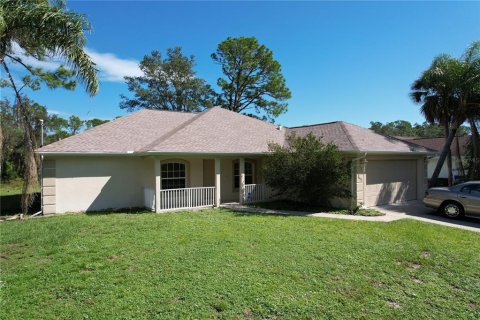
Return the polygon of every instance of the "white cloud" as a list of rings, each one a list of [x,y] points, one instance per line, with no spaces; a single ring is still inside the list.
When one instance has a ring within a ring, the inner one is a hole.
[[[71,115],[67,113],[62,111],[51,109],[47,109],[47,113],[53,115]]]
[[[91,58],[99,72],[98,75],[100,81],[123,82],[125,76],[140,76],[143,74],[139,67],[139,61],[132,59],[123,59],[118,57],[112,53],[100,53],[88,48],[84,50]],[[50,59],[46,61],[40,61],[30,56],[26,55],[24,50],[16,43],[13,43],[13,52],[26,64],[36,68],[41,68],[50,71],[57,69],[60,65],[65,63],[59,56],[52,55]]]
[[[106,81],[123,82],[125,76],[140,76],[143,74],[139,67],[139,62],[135,60],[131,59],[122,59],[111,53],[99,53],[94,51],[90,49],[85,49],[86,53],[90,56],[95,63],[100,72],[100,78]]]
[[[61,58],[53,56],[47,61],[41,61],[34,58],[32,56],[26,55],[24,50],[14,41],[12,45],[12,50],[16,56],[20,58],[24,64],[26,64],[35,68],[40,68],[44,69],[48,71],[52,71],[58,68],[62,63]]]

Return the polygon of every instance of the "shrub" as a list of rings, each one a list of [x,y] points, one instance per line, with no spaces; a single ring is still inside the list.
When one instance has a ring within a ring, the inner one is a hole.
[[[343,157],[336,146],[332,144],[325,144],[311,134],[304,137],[297,137],[294,135],[287,137],[287,146],[283,146],[276,144],[270,144],[269,148],[271,152],[267,157],[263,172],[266,184],[273,188],[280,194],[287,196],[290,200],[294,200],[313,205],[329,205],[329,200],[334,196],[343,197],[350,195],[348,188],[349,184],[349,166],[347,161]]]

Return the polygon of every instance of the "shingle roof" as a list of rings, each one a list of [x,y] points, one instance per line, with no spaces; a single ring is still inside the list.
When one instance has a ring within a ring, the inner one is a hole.
[[[138,150],[152,141],[176,128],[180,125],[197,116],[195,113],[186,113],[163,111],[145,110],[141,110],[90,129],[78,134],[40,148],[38,152],[89,152],[122,153]]]
[[[279,130],[277,126],[263,121],[246,116],[220,108],[211,108],[197,116],[185,125],[179,127],[167,136],[159,139],[141,149],[141,151],[187,152],[224,153],[262,153],[268,151],[268,143],[272,142],[282,144],[284,143],[285,133],[285,129]]]
[[[394,138],[380,135],[370,130],[345,122],[337,122],[290,128],[281,128],[266,122],[220,108],[212,108],[200,113],[187,113],[152,110],[142,110],[90,129],[82,133],[48,145],[39,149],[39,153],[139,153],[143,154],[151,152],[166,153],[264,153],[268,151],[268,144],[272,142],[284,145],[286,135],[293,133],[302,137],[311,132],[325,142],[331,142],[338,146],[341,151],[361,152],[365,151],[392,152],[430,152],[426,148]]]
[[[399,137],[399,139],[407,141],[436,151],[441,152],[443,148],[445,143],[445,137],[431,138],[423,138]],[[464,155],[466,151],[466,147],[471,138],[471,137],[466,135],[458,137],[458,140],[460,148],[460,155]],[[457,147],[457,139],[455,138],[452,143],[451,148],[452,155],[458,156]]]
[[[235,153],[262,153],[268,151],[268,143],[273,142],[283,144],[285,135],[285,129],[279,130],[272,124],[220,108],[212,108],[200,113],[187,113],[152,110],[142,110],[85,131],[79,134],[40,148],[38,152],[91,153],[162,152]]]
[[[288,131],[294,133],[298,136],[304,136],[311,133],[326,143],[333,143],[342,151],[371,152],[430,152],[432,151],[417,145],[409,143],[393,137],[385,136],[378,134],[371,130],[356,125],[341,121],[329,123],[289,128]]]

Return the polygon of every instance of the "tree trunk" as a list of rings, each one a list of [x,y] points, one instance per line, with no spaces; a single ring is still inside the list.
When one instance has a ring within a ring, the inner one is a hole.
[[[0,182],[3,175],[3,156],[4,152],[3,147],[3,141],[4,143],[3,134],[2,126],[0,123]]]
[[[451,150],[449,147],[447,155],[447,164],[448,182],[448,186],[452,186],[453,184],[452,164],[452,159]],[[448,139],[449,133],[449,124],[447,123],[445,123],[445,142],[446,144]]]
[[[19,107],[19,114],[21,118],[24,130],[24,143],[25,153],[23,161],[25,166],[24,171],[24,177],[21,202],[22,212],[26,214],[29,208],[32,204],[34,200],[33,188],[38,184],[38,169],[37,160],[35,155],[36,141],[29,119],[28,113],[23,104],[22,98],[18,90],[8,67],[5,62],[1,59],[1,63],[8,76],[15,94]]]
[[[456,149],[458,160],[457,158],[458,166],[459,170],[463,181],[466,177],[465,170],[463,165],[463,161],[461,152],[460,143],[458,135],[456,135]]]
[[[477,127],[474,119],[469,119],[469,123],[471,128],[472,134],[471,141],[473,152],[472,158],[473,164],[471,168],[470,167],[471,172],[469,172],[469,178],[472,180],[480,178],[479,176],[477,176],[480,172],[480,141],[478,129]]]
[[[450,132],[448,136],[448,138],[443,148],[436,166],[431,179],[430,182],[430,187],[435,186],[440,172],[449,151],[451,147],[451,144],[456,134],[457,129],[456,125]]]

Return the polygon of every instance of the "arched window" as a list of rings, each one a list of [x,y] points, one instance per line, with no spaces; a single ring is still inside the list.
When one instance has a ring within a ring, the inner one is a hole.
[[[186,188],[186,164],[179,162],[170,162],[161,164],[161,189],[171,189]]]
[[[253,184],[254,182],[254,167],[253,163],[249,161],[245,161],[245,184]],[[239,163],[238,161],[234,163],[234,189],[238,189],[240,185],[240,176]]]

